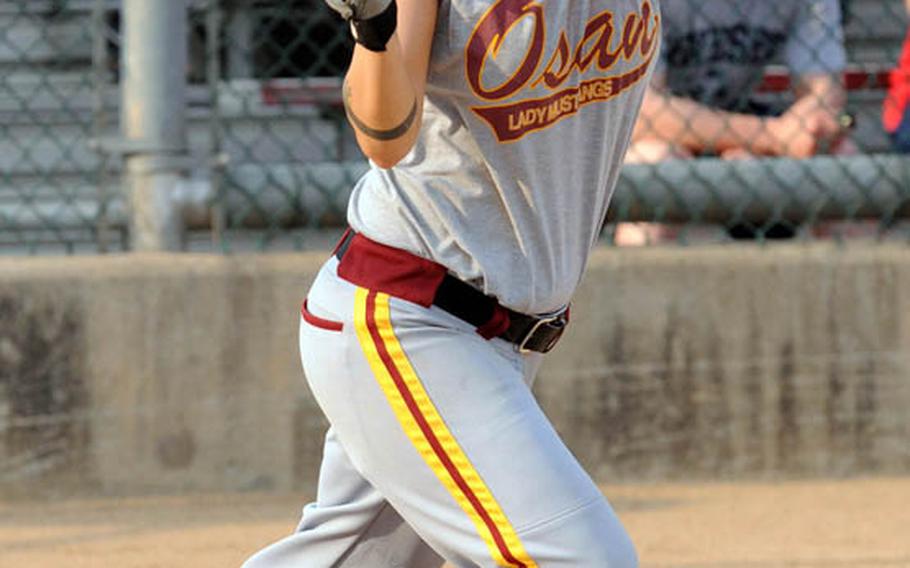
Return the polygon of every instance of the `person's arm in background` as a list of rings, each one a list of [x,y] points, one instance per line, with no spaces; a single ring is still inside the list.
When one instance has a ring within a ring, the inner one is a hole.
[[[646,92],[639,119],[633,134],[633,145],[645,142],[656,142],[678,147],[672,154],[688,153],[694,156],[706,152],[722,153],[734,149],[742,149],[754,154],[779,154],[782,149],[768,119],[753,115],[723,111],[699,103],[691,99],[675,96],[666,90],[662,76],[656,74]]]
[[[715,152],[722,155],[732,151],[755,155],[772,155],[802,158],[814,155],[825,145],[834,143],[845,134],[839,118],[843,112],[846,98],[840,81],[835,75],[805,75],[797,81],[796,91],[797,101],[780,117],[762,117],[746,114],[727,112],[709,107],[689,99],[673,96],[664,89],[662,79],[658,78],[649,86],[633,136],[633,144],[651,141],[679,147],[668,152],[677,157],[685,154],[696,155],[707,152]],[[631,160],[635,161],[633,146]]]
[[[389,168],[398,163],[413,147],[420,129],[429,60],[436,20],[437,3],[414,0],[397,0],[397,26],[384,47],[363,45],[360,40],[356,43],[350,67],[345,77],[343,97],[348,119],[354,129],[357,141],[364,154],[381,168]],[[350,19],[350,9],[354,10],[354,20],[358,8],[374,9],[386,3],[382,0],[329,0],[329,5]]]
[[[711,152],[727,157],[742,157],[752,155],[772,155],[802,158],[811,156],[839,142],[845,132],[840,121],[846,98],[838,75],[846,65],[840,9],[837,0],[792,0],[803,3],[787,43],[785,55],[791,72],[800,78],[796,81],[796,102],[780,117],[763,117],[747,114],[727,112],[704,105],[690,99],[674,96],[666,90],[663,76],[657,74],[647,90],[629,154],[629,161],[658,161],[664,158],[696,155]]]
[[[826,150],[833,150],[835,145],[840,144],[846,133],[846,128],[841,122],[846,102],[846,95],[839,76],[818,74],[799,77],[795,87],[796,101],[781,116],[768,119],[768,127],[772,142],[776,149],[775,154],[800,158],[814,155]]]
[[[796,100],[792,106],[778,118],[772,120],[770,126],[778,144],[787,155],[802,157],[813,155],[824,149],[832,150],[846,136],[846,130],[840,119],[844,112],[846,104],[846,93],[842,83],[842,74],[846,64],[846,54],[840,4],[837,0],[799,0],[801,4],[797,20],[790,32],[785,50],[785,58],[791,73],[798,78],[794,83]]]

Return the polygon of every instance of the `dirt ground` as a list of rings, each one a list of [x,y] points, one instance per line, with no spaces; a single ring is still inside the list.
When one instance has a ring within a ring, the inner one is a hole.
[[[851,567],[855,568],[910,567],[910,478],[763,484],[696,484],[611,486],[605,489],[638,545],[642,567],[665,568]],[[293,528],[304,496],[246,495],[75,500],[52,502],[0,501],[0,567],[54,568],[111,567],[121,568],[186,567],[236,567],[257,548],[285,534]]]

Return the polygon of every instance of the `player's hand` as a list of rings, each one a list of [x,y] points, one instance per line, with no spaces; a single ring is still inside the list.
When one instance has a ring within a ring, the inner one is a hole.
[[[325,0],[328,6],[337,12],[350,23],[355,40],[367,49],[374,52],[384,52],[388,43],[394,34],[397,26],[397,6],[395,0]]]
[[[846,127],[831,110],[823,107],[812,97],[804,97],[793,105],[789,110],[779,117],[768,119],[766,125],[773,142],[772,154],[796,158],[806,158],[817,154],[846,135]]]
[[[366,20],[381,14],[388,9],[394,0],[325,0],[327,5],[332,9],[337,12],[346,20]]]

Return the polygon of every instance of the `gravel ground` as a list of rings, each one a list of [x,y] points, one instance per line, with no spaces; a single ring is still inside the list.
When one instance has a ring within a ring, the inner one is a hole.
[[[849,567],[853,568],[910,567],[910,478],[770,483],[639,485],[610,486],[605,489],[638,545],[642,567],[675,568]],[[119,568],[186,567],[202,568],[238,566],[252,551],[292,530],[305,497],[299,495],[245,494],[166,497],[75,499],[57,501],[0,500],[0,566],[38,568],[115,567]]]

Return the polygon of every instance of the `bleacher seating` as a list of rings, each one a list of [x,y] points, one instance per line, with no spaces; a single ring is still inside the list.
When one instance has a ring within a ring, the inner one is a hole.
[[[93,101],[92,68],[92,37],[84,28],[90,21],[90,2],[68,3],[63,10],[60,2],[37,0],[29,2],[0,2],[0,31],[3,39],[0,43],[0,244],[24,238],[15,228],[24,228],[22,220],[40,221],[30,224],[49,226],[56,215],[78,211],[70,227],[92,222],[97,206],[96,190],[86,174],[98,166],[97,158],[86,143],[91,134]],[[59,239],[61,235],[46,235],[47,240]]]

